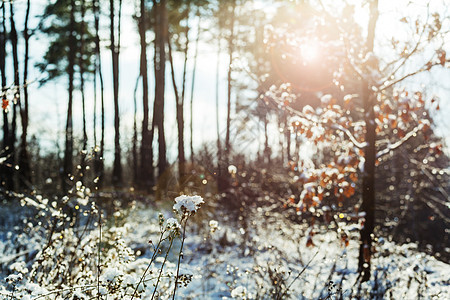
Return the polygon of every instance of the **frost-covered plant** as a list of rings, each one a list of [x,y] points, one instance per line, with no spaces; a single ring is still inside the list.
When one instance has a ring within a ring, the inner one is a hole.
[[[40,298],[89,299],[94,297],[100,299],[110,298],[117,299],[141,297],[159,298],[164,294],[169,297],[172,283],[188,285],[193,275],[179,273],[179,268],[185,236],[187,219],[197,211],[203,201],[200,196],[182,196],[177,198],[174,208],[179,218],[166,218],[160,213],[158,222],[159,237],[156,243],[150,242],[153,252],[147,263],[147,268],[142,268],[145,258],[140,259],[139,264],[135,260],[135,254],[128,244],[126,238],[132,228],[127,223],[117,227],[114,220],[124,213],[118,212],[105,218],[91,197],[89,190],[78,182],[70,194],[52,202],[42,197],[21,197],[21,205],[36,211],[35,217],[25,222],[24,230],[13,238],[26,253],[31,253],[25,261],[17,260],[9,266],[8,289],[0,287],[0,295],[7,295],[13,299],[34,296]],[[176,276],[172,281],[175,265],[168,260],[176,239],[180,238],[183,231],[180,250],[178,254],[178,265]],[[169,266],[170,271],[164,270]],[[173,298],[176,291],[174,287]]]
[[[232,290],[231,293],[231,297],[237,299],[247,299],[248,295],[248,293],[246,287],[242,286],[238,286]]]
[[[173,245],[174,239],[180,235],[180,229],[181,227],[177,219],[173,218],[170,218],[166,220],[162,214],[160,214],[159,217],[160,234],[158,242],[154,245],[152,241],[148,242],[153,246],[153,253],[147,267],[140,278],[139,281],[134,290],[131,299],[132,299],[137,295],[141,286],[141,283],[144,283],[145,288],[145,278],[152,265],[155,261],[157,259],[157,255],[162,252],[162,245],[165,241],[169,241],[169,245],[165,252],[164,258],[163,260],[157,276],[152,295],[152,299],[154,298],[157,292],[159,284],[163,274],[163,270],[165,265],[167,261],[168,256]]]
[[[175,203],[173,207],[173,208],[176,212],[184,217],[184,216],[188,217],[194,214],[200,207],[203,202],[204,204],[203,198],[200,196],[190,196],[182,195],[176,198],[175,199]]]
[[[14,299],[14,293],[16,289],[16,287],[23,278],[23,276],[20,272],[19,274],[11,274],[5,279],[6,283],[10,286],[11,290],[11,296],[10,294],[11,299]]]
[[[182,195],[174,199],[175,203],[173,207],[177,214],[181,216],[181,223],[183,226],[183,230],[181,244],[178,257],[177,269],[173,294],[173,299],[175,299],[176,292],[178,284],[181,279],[185,279],[185,277],[179,274],[181,259],[183,256],[183,248],[186,235],[186,230],[187,222],[190,216],[194,215],[200,207],[203,202],[204,204],[203,198],[199,196],[190,196]]]

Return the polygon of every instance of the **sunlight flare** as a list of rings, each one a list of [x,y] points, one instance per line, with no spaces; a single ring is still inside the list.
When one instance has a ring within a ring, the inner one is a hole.
[[[320,47],[317,41],[307,41],[301,45],[299,50],[300,56],[304,63],[309,63],[317,61],[320,55]]]

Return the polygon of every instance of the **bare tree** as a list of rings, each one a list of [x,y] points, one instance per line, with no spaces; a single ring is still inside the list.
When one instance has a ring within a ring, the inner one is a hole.
[[[23,102],[21,106],[21,123],[22,129],[21,142],[19,154],[19,182],[20,186],[24,187],[31,184],[31,180],[30,157],[28,149],[27,138],[29,120],[28,101],[29,103],[28,84],[28,74],[29,52],[29,41],[31,34],[28,25],[31,4],[30,0],[27,0],[27,6],[25,15],[23,35],[25,48],[24,52],[23,69]]]
[[[193,58],[194,62],[192,73],[191,89],[190,94],[190,151],[191,155],[190,159],[192,164],[194,163],[194,157],[193,136],[193,106],[194,94],[195,84],[196,72],[198,55],[199,43],[201,26],[200,28],[201,21],[200,18],[200,13],[198,16],[197,35],[195,43],[195,53]]]
[[[6,68],[6,47],[7,39],[8,35],[6,27],[6,2],[2,2],[1,6],[2,10],[1,28],[0,37],[0,67],[1,75],[2,97],[3,125],[3,145],[1,153],[1,156],[7,158],[0,166],[1,174],[1,185],[5,187],[6,189],[10,189],[13,183],[12,182],[13,175],[11,162],[10,159],[9,147],[10,143],[10,131],[8,115],[9,101],[7,98],[7,93],[8,89],[7,85]]]
[[[74,70],[76,50],[76,40],[75,17],[75,0],[71,0],[70,3],[69,37],[68,42],[69,46],[68,59],[68,65],[67,70],[69,83],[68,81],[68,104],[66,125],[65,138],[65,148],[63,166],[63,186],[66,191],[70,185],[67,178],[73,171],[73,103],[74,81]]]
[[[219,190],[222,190],[222,186],[223,180],[221,179],[223,175],[223,156],[221,139],[219,119],[219,102],[220,70],[220,66],[221,44],[221,39],[219,35],[218,41],[216,59],[216,75],[215,94],[216,116],[216,123],[217,145],[217,167],[218,171],[219,183],[218,181]]]
[[[362,202],[361,209],[366,213],[364,226],[361,232],[361,240],[358,266],[361,273],[363,282],[370,280],[370,260],[372,244],[372,238],[375,220],[374,216],[375,212],[375,185],[376,141],[376,127],[374,107],[376,99],[376,95],[370,90],[370,86],[367,79],[363,79],[361,83],[363,105],[366,128],[365,138],[366,144],[364,151],[364,167],[362,187]],[[366,44],[366,50],[368,54],[373,52],[375,36],[375,30],[378,17],[378,0],[373,0],[370,4],[370,15],[368,27],[368,32]]]
[[[94,105],[94,142],[97,146],[96,131],[96,121],[97,101],[96,97],[97,93],[97,75],[100,82],[100,90],[101,112],[101,133],[100,146],[98,150],[96,147],[95,158],[95,164],[94,162],[95,173],[98,178],[97,186],[101,187],[103,182],[104,168],[104,163],[103,159],[104,151],[105,125],[105,114],[104,91],[104,86],[102,72],[101,61],[99,29],[99,22],[100,16],[99,5],[99,0],[94,0],[93,5],[94,18],[95,34],[95,61],[94,82],[95,94]]]
[[[119,103],[119,65],[120,43],[120,28],[121,18],[122,0],[119,0],[118,15],[118,23],[116,29],[115,12],[115,0],[110,0],[110,46],[112,57],[113,86],[114,108],[114,126],[115,130],[114,149],[114,158],[112,180],[113,185],[117,187],[123,183],[122,174],[120,139],[120,126]],[[116,34],[117,36],[117,42],[116,39]]]
[[[166,7],[166,1],[164,0],[157,1],[153,0],[153,5],[155,12],[155,25],[154,29],[155,35],[155,41],[154,45],[155,49],[154,56],[155,86],[155,95],[153,111],[152,129],[150,133],[150,144],[152,144],[156,129],[158,134],[158,177],[162,177],[167,168],[166,147],[164,125],[164,106],[165,76],[166,52],[166,44],[168,32],[167,12]],[[150,151],[150,155],[153,156],[152,151]]]
[[[231,104],[232,82],[232,72],[233,66],[232,68],[233,61],[235,33],[235,22],[236,4],[236,0],[232,0],[231,15],[229,26],[228,47],[228,54],[229,58],[227,78],[227,113],[226,128],[225,147],[224,152],[225,150],[225,161],[228,166],[229,163],[229,155],[231,150],[230,137],[231,115]]]
[[[176,82],[173,58],[172,53],[172,47],[171,38],[170,34],[167,41],[168,45],[169,63],[170,61],[172,83],[174,91],[176,103],[176,115],[178,134],[178,162],[179,180],[181,185],[183,178],[185,175],[185,168],[186,160],[185,156],[184,137],[184,105],[186,85],[187,62],[188,60],[189,36],[189,22],[190,4],[188,1],[185,11],[186,20],[187,24],[184,29],[185,42],[183,50],[184,56],[184,60],[182,78],[181,93],[180,93]],[[172,27],[176,27],[176,25]]]
[[[140,76],[142,79],[142,88],[143,92],[142,96],[143,110],[143,115],[141,133],[142,136],[140,153],[141,157],[140,172],[140,181],[141,188],[145,188],[149,191],[151,189],[154,182],[153,166],[152,149],[149,126],[149,100],[148,77],[147,46],[146,33],[148,20],[146,16],[147,12],[144,0],[140,0],[140,14],[138,22],[138,26],[140,39]]]
[[[85,19],[86,7],[85,0],[81,0],[80,5],[81,14],[80,39],[79,61],[78,66],[79,64],[80,82],[80,88],[82,104],[82,112],[83,134],[83,138],[81,156],[81,162],[80,164],[82,168],[80,176],[83,177],[85,169],[85,161],[87,153],[87,144],[88,140],[86,124],[86,112],[85,89],[85,73],[86,73],[84,60],[85,38]]]

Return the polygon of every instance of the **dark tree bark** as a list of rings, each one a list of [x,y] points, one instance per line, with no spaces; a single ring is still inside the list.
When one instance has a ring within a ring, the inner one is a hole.
[[[73,119],[72,112],[73,102],[74,80],[74,71],[76,48],[76,40],[75,17],[75,0],[71,0],[69,33],[69,42],[68,65],[67,71],[69,80],[68,85],[68,103],[67,116],[65,138],[65,148],[63,166],[63,186],[64,190],[68,190],[70,186],[70,182],[67,177],[72,174],[73,168]]]
[[[143,99],[142,97],[143,109],[143,116],[141,134],[141,154],[140,187],[149,191],[150,191],[154,183],[153,160],[152,153],[152,140],[150,140],[149,119],[149,99],[148,76],[147,48],[146,33],[146,29],[147,20],[146,15],[145,0],[140,0],[140,16],[138,25],[140,40],[140,75],[142,78]]]
[[[176,104],[176,116],[178,132],[178,161],[179,177],[180,181],[184,175],[184,166],[185,162],[184,149],[184,131],[183,108],[183,101],[179,95],[177,86],[175,78],[175,73],[173,64],[172,49],[170,40],[169,36],[168,41],[168,56],[170,64],[171,72],[171,76],[174,92]]]
[[[2,153],[3,151],[4,152],[8,145],[9,133],[9,123],[7,111],[7,104],[8,104],[6,96],[7,87],[6,68],[6,44],[7,40],[6,19],[6,5],[4,2],[1,6],[2,10],[2,19],[0,37],[0,64],[1,80],[2,92],[3,130],[3,148]],[[5,168],[4,164],[2,164],[2,170],[3,168],[2,175],[3,175],[2,179],[2,183],[4,182],[4,178],[6,174],[4,174]],[[1,155],[5,157],[4,153]]]
[[[291,130],[290,130],[287,118],[287,114],[286,113],[282,113],[284,114],[284,118],[286,141],[286,150],[287,160],[288,162],[292,160],[291,153]]]
[[[134,105],[133,124],[133,128],[132,149],[132,160],[133,166],[132,175],[133,173],[132,184],[134,185],[138,183],[139,175],[139,169],[137,144],[138,140],[137,121],[137,91],[139,83],[140,78],[141,76],[139,75],[136,81],[135,87],[134,90]]]
[[[123,184],[122,173],[120,138],[120,127],[119,104],[119,64],[120,42],[120,26],[121,12],[122,0],[119,0],[117,34],[118,34],[116,43],[115,7],[115,0],[110,0],[110,38],[111,42],[110,47],[112,55],[113,88],[114,106],[114,119],[115,137],[114,142],[115,146],[114,153],[114,161],[113,166],[112,183],[115,187],[119,187]]]
[[[167,20],[166,1],[164,0],[159,1],[153,0],[155,11],[156,20],[155,25],[155,58],[154,56],[155,64],[155,98],[153,112],[152,130],[150,136],[150,142],[154,141],[153,140],[155,129],[158,131],[158,177],[161,177],[164,173],[167,167],[166,148],[164,126],[164,100],[165,82],[166,44],[168,31]]]
[[[187,61],[188,62],[189,37],[189,20],[190,6],[189,2],[186,11],[186,22],[187,22],[186,26],[185,33],[186,40],[184,50],[184,59],[182,79],[182,85],[181,98],[177,103],[177,112],[178,138],[179,167],[179,177],[182,181],[186,173],[186,164],[184,140],[184,107],[186,87]],[[173,65],[173,61],[172,59],[171,65]],[[167,42],[170,43],[170,41]]]
[[[21,108],[21,124],[22,128],[21,143],[19,154],[19,185],[22,187],[30,186],[32,182],[31,180],[30,157],[28,149],[27,138],[29,117],[28,106],[29,99],[28,90],[28,74],[29,52],[29,44],[30,34],[28,26],[28,23],[31,5],[30,0],[27,0],[27,6],[25,15],[24,28],[23,34],[25,47],[24,56],[23,84],[23,102]]]
[[[225,190],[227,187],[227,181],[224,177],[225,173],[224,168],[223,155],[221,139],[220,131],[219,116],[219,98],[220,76],[220,66],[221,44],[221,40],[220,35],[218,39],[218,44],[216,58],[216,84],[215,88],[216,120],[217,147],[217,154],[218,186],[218,190],[221,191]]]
[[[201,28],[200,27],[200,15],[199,17],[197,29],[197,35],[195,43],[195,47],[194,62],[192,74],[191,90],[190,97],[190,143],[191,163],[194,164],[194,159],[193,136],[193,102],[194,96],[195,82],[196,72],[198,53],[200,33]]]
[[[80,85],[81,98],[82,102],[82,112],[83,134],[83,141],[81,155],[81,161],[80,165],[82,166],[80,177],[83,178],[86,166],[86,162],[85,161],[87,153],[86,154],[88,140],[86,124],[85,86],[84,75],[85,77],[84,61],[83,61],[85,42],[85,34],[84,30],[85,26],[85,11],[86,9],[84,0],[81,0],[80,4],[81,12],[80,40],[79,61]]]
[[[175,75],[170,37],[168,34],[168,39],[167,41],[168,45],[169,63],[170,61],[172,83],[174,91],[176,103],[176,115],[178,134],[178,167],[180,184],[182,184],[183,177],[185,176],[185,165],[186,161],[185,157],[184,138],[184,103],[186,80],[187,58],[188,51],[189,39],[188,37],[189,27],[187,24],[185,33],[186,37],[186,42],[184,50],[184,63],[182,79],[182,88],[181,95],[179,94],[178,89],[176,82]],[[187,17],[189,14],[189,5],[188,7]]]
[[[1,157],[6,157],[6,161],[0,164],[0,174],[1,186],[9,190],[12,185],[12,175],[13,177],[12,166],[9,160],[8,162],[9,156],[10,132],[8,114],[9,103],[6,97],[7,86],[6,67],[6,44],[7,40],[6,17],[6,4],[5,2],[1,4],[2,12],[2,20],[0,38],[0,60],[1,82],[2,90],[3,124],[3,145],[1,153],[0,152]]]
[[[16,149],[17,116],[18,110],[18,106],[20,109],[20,76],[19,71],[18,48],[18,37],[15,24],[14,15],[14,4],[11,0],[10,5],[10,31],[9,38],[11,43],[13,60],[14,80],[15,91],[14,92],[14,100],[12,104],[12,116],[11,129],[9,133],[8,146],[6,150],[6,154],[7,158],[6,163],[7,165],[11,166],[11,177],[5,182],[7,183],[6,188],[9,190],[15,190],[15,184],[13,167],[15,163]]]
[[[265,109],[263,119],[264,117],[264,136],[265,138],[263,155],[264,157],[264,162],[270,165],[271,154],[270,151],[268,139],[268,121],[267,112]]]
[[[95,74],[95,80],[97,77],[97,73],[100,83],[100,90],[101,112],[101,133],[100,146],[98,151],[95,155],[95,161],[94,163],[95,173],[98,178],[97,185],[100,188],[103,182],[104,168],[104,163],[103,159],[104,153],[105,122],[105,116],[104,93],[104,87],[101,64],[101,52],[100,48],[99,25],[99,20],[100,16],[99,7],[99,0],[94,0],[93,6],[94,12],[95,39]],[[94,103],[94,133],[96,133],[96,100]],[[94,82],[96,88],[96,79]],[[95,96],[97,91],[95,90]],[[96,140],[95,143],[97,145]]]
[[[365,221],[361,233],[359,260],[358,266],[362,277],[362,281],[366,281],[370,280],[371,259],[372,249],[372,237],[374,228],[375,198],[375,185],[376,141],[376,127],[374,107],[376,98],[369,85],[370,83],[365,79],[362,80],[362,97],[364,105],[364,114],[366,129],[365,140],[367,144],[364,150],[364,158],[363,185],[361,210],[365,213]],[[370,16],[368,28],[367,45],[367,53],[373,52],[376,24],[378,17],[378,0],[373,0],[370,4]]]
[[[230,25],[230,34],[228,38],[228,51],[229,59],[227,79],[227,111],[226,130],[225,147],[224,151],[225,157],[225,162],[228,166],[230,157],[229,157],[231,149],[230,138],[231,114],[231,103],[232,81],[232,69],[234,46],[235,15],[236,5],[236,1],[234,0],[232,2],[232,7]]]

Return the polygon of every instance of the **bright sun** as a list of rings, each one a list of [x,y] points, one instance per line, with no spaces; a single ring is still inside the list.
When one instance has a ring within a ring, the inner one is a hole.
[[[309,41],[304,43],[300,46],[300,55],[305,64],[317,60],[319,56],[320,48],[317,42],[313,41]]]

